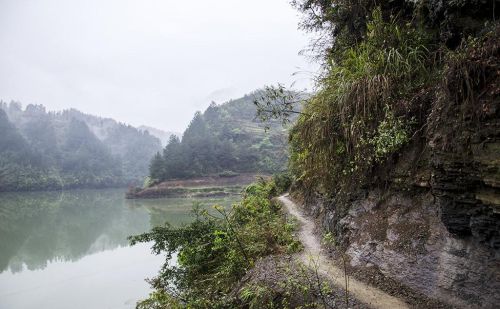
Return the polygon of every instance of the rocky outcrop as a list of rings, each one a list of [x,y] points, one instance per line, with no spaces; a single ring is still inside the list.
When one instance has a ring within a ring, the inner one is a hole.
[[[441,220],[433,197],[430,193],[415,195],[395,192],[384,198],[383,193],[373,191],[367,198],[357,201],[349,213],[340,223],[347,232],[350,242],[347,250],[353,266],[376,266],[381,272],[426,295],[462,307],[473,305],[492,308],[500,299],[499,261],[490,249],[471,237],[457,237],[449,232]]]
[[[494,216],[483,215],[483,221],[478,220],[479,216],[470,216],[469,229],[477,231],[473,234],[455,234],[449,230],[451,222],[444,219],[438,200],[430,188],[426,190],[402,191],[374,189],[367,191],[367,196],[351,201],[351,207],[347,215],[343,216],[338,215],[332,202],[310,200],[306,207],[316,213],[320,218],[324,229],[334,232],[339,243],[343,243],[346,253],[351,257],[351,265],[355,267],[374,267],[384,274],[421,293],[459,307],[471,307],[494,308],[500,300],[500,266],[499,251],[490,245],[499,239],[489,236],[498,232],[498,228],[492,232],[492,222],[498,223]],[[485,242],[487,235],[490,241]]]
[[[368,185],[354,189],[349,199],[328,200],[320,198],[306,198],[306,209],[318,218],[325,230],[333,233],[337,242],[350,257],[352,266],[360,268],[374,268],[416,291],[459,307],[496,308],[500,302],[500,46],[498,34],[468,52],[463,59],[450,61],[443,84],[429,90],[430,105],[426,112],[426,125],[398,157],[375,171]]]

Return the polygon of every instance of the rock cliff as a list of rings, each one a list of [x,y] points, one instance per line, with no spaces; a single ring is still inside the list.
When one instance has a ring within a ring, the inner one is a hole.
[[[422,92],[410,105],[418,108],[418,114],[426,119],[425,124],[413,137],[411,142],[402,152],[374,170],[367,184],[353,189],[348,199],[326,198],[311,194],[304,198],[306,210],[318,218],[324,231],[333,233],[338,246],[348,254],[352,266],[361,270],[374,269],[416,291],[458,307],[471,307],[494,308],[500,303],[500,42],[498,33],[466,52],[461,59],[450,59],[442,82]]]

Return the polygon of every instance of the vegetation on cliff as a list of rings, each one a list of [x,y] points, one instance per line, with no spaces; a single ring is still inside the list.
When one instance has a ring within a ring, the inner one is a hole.
[[[341,198],[376,179],[374,175],[379,168],[394,163],[404,146],[421,138],[428,128],[430,112],[441,102],[437,97],[462,96],[459,101],[480,111],[481,100],[474,96],[487,94],[476,92],[481,84],[490,83],[494,80],[497,65],[493,59],[498,51],[494,46],[498,40],[498,28],[495,19],[496,8],[493,1],[452,1],[445,3],[437,1],[394,1],[378,4],[372,1],[308,1],[294,1],[294,5],[306,15],[302,25],[305,30],[316,32],[320,35],[311,50],[322,63],[322,71],[317,80],[317,92],[307,100],[290,134],[290,170],[302,191],[311,193],[317,191],[327,196]],[[290,108],[285,104],[269,113],[267,101],[258,102],[259,114],[269,118],[282,118],[287,116],[274,111]],[[484,58],[473,60],[468,56],[486,48],[491,51]],[[451,78],[459,80],[449,89]],[[274,92],[269,95],[274,101]],[[465,71],[455,70],[457,66]]]

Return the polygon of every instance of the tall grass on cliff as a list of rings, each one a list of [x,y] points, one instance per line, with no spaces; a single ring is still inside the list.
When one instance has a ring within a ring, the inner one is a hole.
[[[361,180],[366,171],[376,162],[384,161],[389,155],[395,152],[410,139],[411,133],[415,128],[415,121],[410,117],[402,117],[406,112],[408,102],[412,93],[431,82],[433,69],[432,45],[426,32],[417,25],[410,23],[401,23],[397,17],[392,17],[386,22],[382,17],[382,11],[378,8],[373,11],[371,20],[366,24],[366,38],[361,43],[343,50],[340,59],[330,58],[323,77],[319,81],[319,92],[305,104],[304,112],[299,118],[290,135],[291,147],[291,168],[298,180],[307,188],[315,187],[324,192],[332,192],[338,186]]]
[[[300,244],[293,236],[294,224],[287,221],[281,212],[281,205],[271,200],[271,197],[283,192],[287,182],[277,177],[274,181],[254,183],[245,189],[243,200],[229,210],[216,206],[214,212],[194,208],[194,221],[190,224],[177,229],[167,224],[162,227],[156,227],[150,232],[131,237],[131,243],[146,242],[153,242],[153,253],[166,253],[166,261],[158,275],[150,281],[154,291],[149,298],[139,303],[137,308],[231,308],[236,298],[232,293],[236,288],[239,281],[260,257],[286,252],[294,252],[300,248]],[[177,253],[177,265],[173,265],[168,262]]]
[[[403,147],[414,138],[422,137],[428,128],[428,116],[443,85],[448,66],[457,67],[453,59],[464,43],[481,36],[495,27],[499,9],[494,5],[494,1],[411,1],[329,0],[295,0],[291,2],[305,16],[300,28],[316,34],[309,50],[321,64],[321,72],[317,80],[315,95],[307,99],[297,121],[290,134],[290,169],[300,190],[305,194],[317,191],[328,196],[343,197],[375,179],[373,172],[396,161]],[[261,119],[286,117],[290,112],[288,103],[269,109],[269,99],[256,102]],[[484,80],[476,71],[472,76],[464,78],[462,83],[466,89],[459,85],[454,95],[470,94],[474,84]],[[472,65],[466,61],[458,61],[468,68]],[[460,98],[470,102],[472,98]],[[271,91],[270,98],[277,92]]]

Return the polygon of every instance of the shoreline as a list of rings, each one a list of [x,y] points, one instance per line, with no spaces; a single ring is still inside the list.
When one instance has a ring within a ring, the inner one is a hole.
[[[230,177],[215,175],[177,180],[168,180],[147,188],[130,187],[126,194],[126,199],[149,199],[169,197],[219,197],[240,194],[242,189],[246,186],[256,181],[260,178],[268,179],[271,176],[260,174],[248,173]]]

